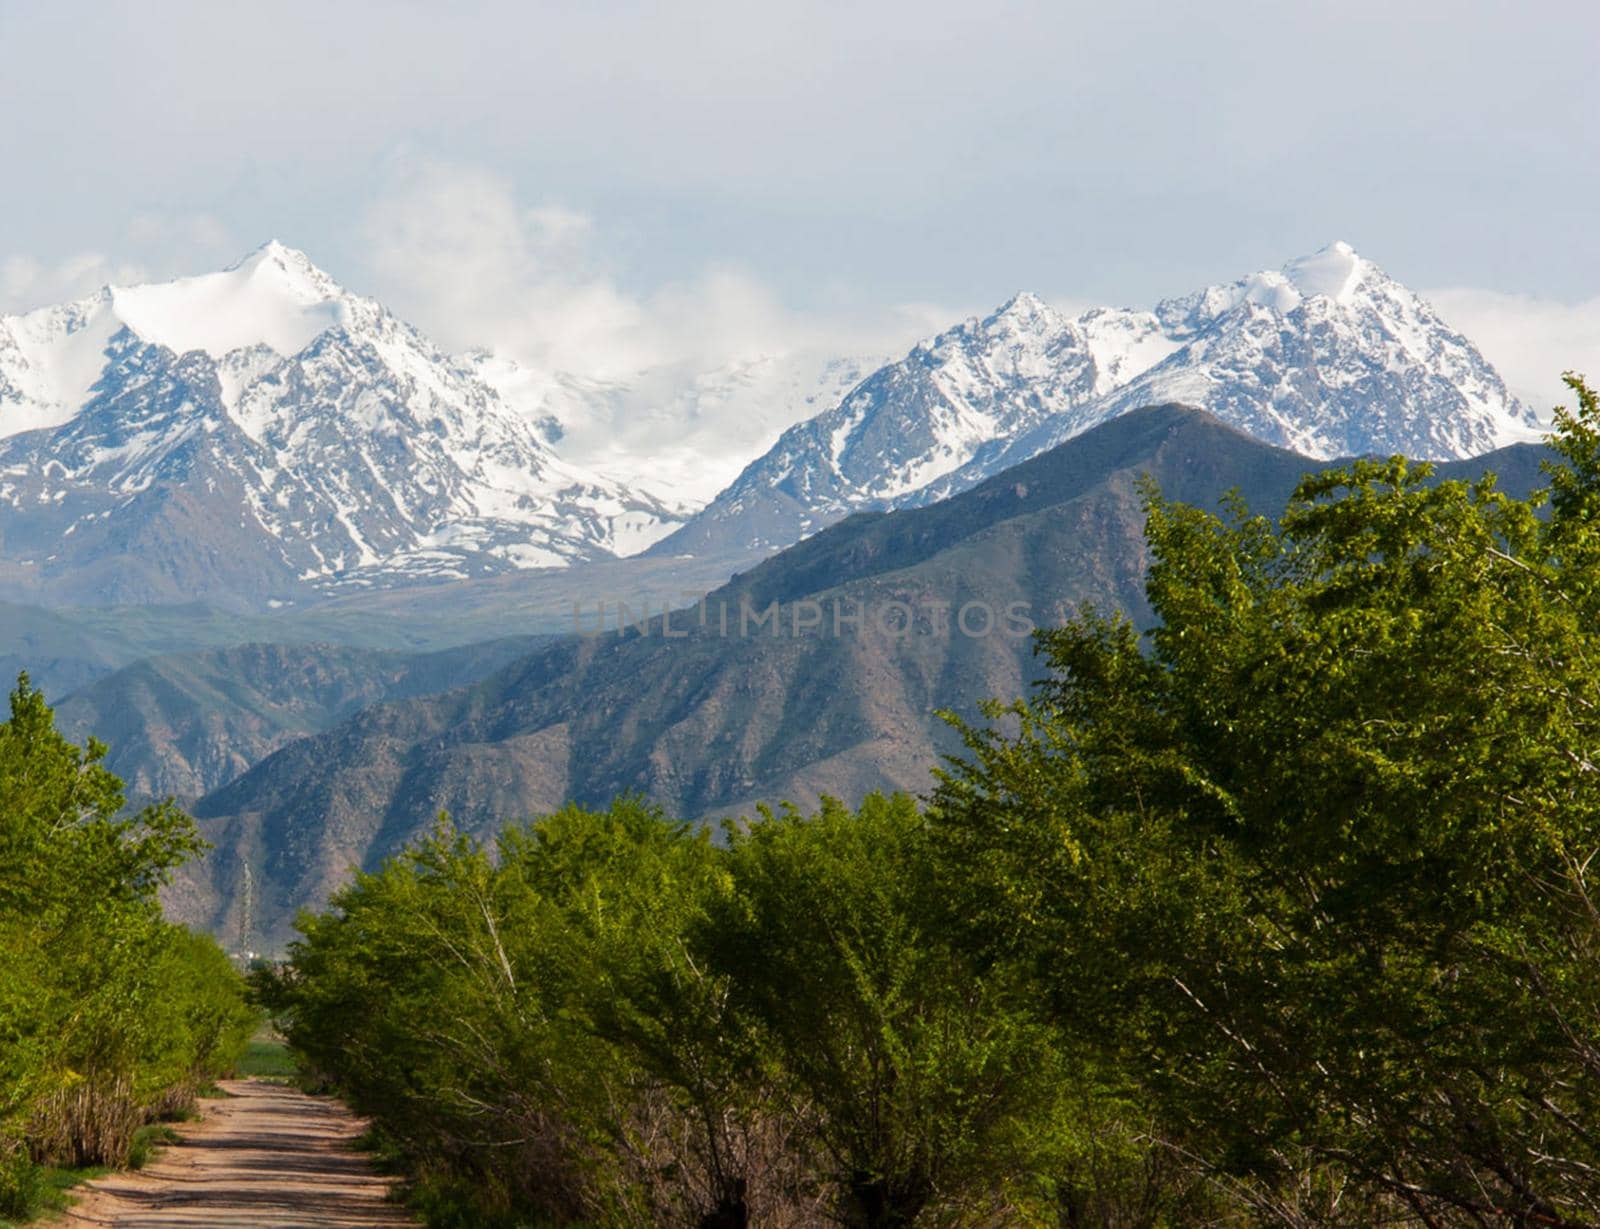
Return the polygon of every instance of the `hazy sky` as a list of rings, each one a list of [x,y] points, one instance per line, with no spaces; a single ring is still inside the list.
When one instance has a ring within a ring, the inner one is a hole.
[[[1137,304],[1272,265],[1342,237],[1412,286],[1426,289],[1506,367],[1600,363],[1600,21],[1600,5],[1585,2],[1079,3],[561,3],[75,4],[54,0],[0,0],[0,310],[39,304],[111,279],[217,268],[273,235],[303,249],[347,285],[382,296],[450,344],[497,343],[545,360],[623,369],[689,346],[714,356],[791,340],[867,350],[1030,288],[1058,301]]]

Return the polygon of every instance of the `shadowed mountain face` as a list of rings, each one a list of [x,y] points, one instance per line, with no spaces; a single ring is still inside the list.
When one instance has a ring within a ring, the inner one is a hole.
[[[256,901],[250,947],[281,942],[294,907],[321,902],[354,866],[373,866],[447,810],[470,831],[554,808],[567,799],[598,805],[625,791],[641,791],[676,815],[711,818],[783,798],[810,805],[823,792],[853,800],[873,788],[926,789],[930,769],[954,741],[934,713],[945,708],[970,716],[984,697],[1021,695],[1037,675],[1026,627],[1056,624],[1084,602],[1123,610],[1147,624],[1139,476],[1150,474],[1168,497],[1210,508],[1233,487],[1255,508],[1277,511],[1313,461],[1254,440],[1199,411],[1167,405],[1124,415],[941,504],[893,513],[855,516],[738,576],[695,608],[623,632],[611,631],[557,641],[464,689],[415,701],[375,705],[329,731],[291,744],[200,802],[197,812],[217,851],[172,893],[172,903],[186,916],[229,935],[241,931],[234,903],[248,866]],[[1453,477],[1496,469],[1509,492],[1536,486],[1541,449],[1521,446],[1440,468]]]
[[[196,798],[230,781],[283,745],[333,726],[370,704],[419,696],[463,686],[523,656],[542,642],[542,637],[518,637],[432,653],[413,653],[318,645],[262,645],[153,657],[123,668],[68,697],[57,708],[58,726],[79,743],[92,734],[110,745],[106,765],[122,779],[132,798]]]

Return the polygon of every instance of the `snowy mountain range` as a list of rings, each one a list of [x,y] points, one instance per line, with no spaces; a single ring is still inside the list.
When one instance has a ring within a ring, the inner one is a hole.
[[[682,508],[561,459],[535,421],[508,406],[469,362],[453,359],[376,302],[347,292],[298,252],[271,242],[224,272],[155,285],[105,289],[79,302],[0,320],[0,554],[13,583],[84,600],[131,602],[226,596],[269,601],[317,586],[389,584],[419,578],[473,576],[633,553],[682,520]]]
[[[0,319],[0,579],[21,597],[68,604],[149,604],[200,599],[258,609],[335,592],[477,577],[649,553],[730,559],[786,545],[856,510],[925,504],[958,492],[1129,409],[1176,400],[1207,409],[1258,438],[1314,456],[1400,451],[1423,457],[1466,457],[1536,433],[1536,422],[1468,340],[1446,326],[1425,302],[1341,243],[1286,266],[1137,311],[1102,307],[1069,317],[1028,293],[918,345],[897,363],[802,354],[745,360],[707,373],[652,372],[625,386],[530,370],[494,353],[447,354],[373,300],[346,291],[301,253],[272,242],[220,273],[131,288],[108,287],[81,301]]]
[[[1538,419],[1509,393],[1502,378],[1468,339],[1449,328],[1426,302],[1342,242],[1284,266],[1159,303],[1151,312],[1098,307],[1071,318],[1030,294],[1020,294],[985,319],[971,319],[917,346],[905,358],[876,372],[829,411],[794,426],[688,524],[651,548],[662,555],[783,547],[857,510],[915,506],[945,498],[1133,408],[1175,401],[1205,409],[1257,438],[1315,457],[1398,452],[1431,459],[1464,458],[1538,435]]]

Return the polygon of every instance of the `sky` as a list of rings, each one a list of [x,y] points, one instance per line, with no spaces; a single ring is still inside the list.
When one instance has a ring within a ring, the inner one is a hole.
[[[225,266],[272,236],[303,250],[346,285],[377,296],[455,349],[482,344],[603,379],[672,361],[709,365],[779,348],[884,353],[1027,287],[1060,304],[1140,304],[1272,266],[1341,238],[1432,299],[1529,396],[1555,397],[1561,368],[1600,369],[1600,81],[1589,62],[1600,41],[1600,4],[1568,2],[1114,3],[683,3],[211,3],[78,4],[65,0],[0,0],[0,311],[55,302],[105,282],[167,277]]]

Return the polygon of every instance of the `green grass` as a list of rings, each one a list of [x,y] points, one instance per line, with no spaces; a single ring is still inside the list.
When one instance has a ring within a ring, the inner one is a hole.
[[[160,1123],[156,1123],[141,1127],[135,1133],[129,1155],[128,1166],[132,1169],[141,1169],[153,1159],[157,1150],[161,1145],[179,1142],[181,1137],[172,1127]]]
[[[8,1215],[0,1215],[0,1229],[13,1229],[47,1220],[68,1209],[72,1201],[69,1193],[74,1187],[115,1172],[110,1166],[71,1168],[46,1167],[27,1167],[21,1186],[11,1185],[4,1192]],[[138,1170],[153,1160],[161,1146],[178,1142],[182,1138],[171,1126],[160,1122],[144,1125],[135,1132],[128,1160],[128,1168]],[[21,1176],[14,1170],[8,1175],[14,1182]]]
[[[275,1079],[294,1079],[299,1073],[299,1068],[288,1048],[281,1040],[257,1037],[249,1042],[237,1065],[239,1076]]]
[[[29,1183],[32,1188],[25,1199],[30,1214],[19,1219],[0,1216],[0,1229],[16,1229],[20,1226],[33,1224],[67,1210],[71,1202],[70,1191],[76,1186],[113,1173],[112,1167],[100,1166],[73,1169],[47,1166],[35,1169]],[[169,1126],[158,1123],[141,1127],[135,1134],[129,1158],[129,1169],[140,1169],[151,1161],[161,1145],[177,1142],[181,1137]]]
[[[29,1216],[19,1219],[0,1218],[0,1229],[13,1229],[66,1210],[71,1202],[68,1192],[75,1186],[104,1176],[113,1171],[108,1167],[99,1166],[79,1169],[47,1167],[33,1171],[35,1185],[30,1202],[32,1210]]]

